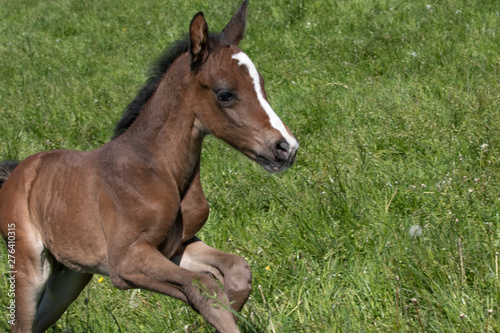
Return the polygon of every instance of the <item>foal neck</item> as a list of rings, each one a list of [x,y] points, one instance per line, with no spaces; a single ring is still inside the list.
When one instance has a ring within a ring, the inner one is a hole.
[[[205,134],[195,115],[192,102],[193,88],[191,83],[192,77],[190,72],[189,61],[187,54],[183,54],[174,62],[161,81],[157,89],[130,128],[118,138],[125,144],[151,169],[160,177],[172,177],[181,191],[186,189],[199,167],[202,141]]]

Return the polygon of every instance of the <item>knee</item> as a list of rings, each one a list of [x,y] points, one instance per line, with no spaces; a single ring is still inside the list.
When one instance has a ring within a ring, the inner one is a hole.
[[[246,260],[238,256],[236,256],[230,272],[230,276],[226,276],[225,279],[228,283],[228,285],[224,287],[231,289],[233,293],[244,294],[249,294],[252,288],[252,274],[251,269]]]
[[[201,310],[197,307],[201,306],[214,297],[219,300],[223,303],[227,301],[225,298],[225,294],[219,284],[215,280],[208,276],[204,275],[201,275],[187,283],[186,284],[183,289],[187,299],[188,299],[188,304],[195,308],[197,311]]]

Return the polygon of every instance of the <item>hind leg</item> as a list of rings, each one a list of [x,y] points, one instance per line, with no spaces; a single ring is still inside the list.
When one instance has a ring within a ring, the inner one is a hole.
[[[23,238],[21,236],[16,244],[15,261],[15,318],[14,325],[11,325],[11,332],[31,332],[33,328],[37,307],[50,273],[50,256],[41,243],[36,241],[32,242],[32,237]]]
[[[93,275],[89,273],[81,273],[70,270],[55,261],[52,272],[47,283],[36,313],[35,322],[33,328],[33,332],[43,332],[55,323],[63,314],[69,306],[78,296],[91,279]]]

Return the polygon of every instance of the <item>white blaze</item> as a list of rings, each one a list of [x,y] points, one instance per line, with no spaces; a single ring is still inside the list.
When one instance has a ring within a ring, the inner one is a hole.
[[[255,66],[249,57],[243,52],[238,53],[233,55],[232,58],[238,60],[240,66],[246,66],[253,81],[255,92],[256,90],[257,97],[263,108],[267,114],[270,120],[271,125],[280,132],[290,146],[290,149],[293,151],[297,150],[299,145],[297,140],[292,136],[290,135],[285,126],[281,120],[274,111],[263,95],[260,82],[260,77],[258,72]]]

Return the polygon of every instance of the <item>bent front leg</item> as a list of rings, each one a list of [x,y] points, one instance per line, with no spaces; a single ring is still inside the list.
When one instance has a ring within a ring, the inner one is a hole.
[[[123,257],[117,260],[110,254],[110,276],[113,283],[119,289],[141,288],[171,296],[181,300],[189,304],[220,332],[234,333],[239,331],[234,318],[230,310],[230,303],[228,297],[215,281],[206,275],[200,274],[178,266],[164,256],[155,248],[146,243],[139,244],[134,243]]]
[[[191,271],[215,277],[223,286],[225,294],[229,297],[232,309],[239,313],[249,297],[252,287],[252,275],[251,270],[248,264],[242,257],[217,250],[207,245],[196,237],[183,244],[184,249],[171,259],[172,261],[180,266]]]

